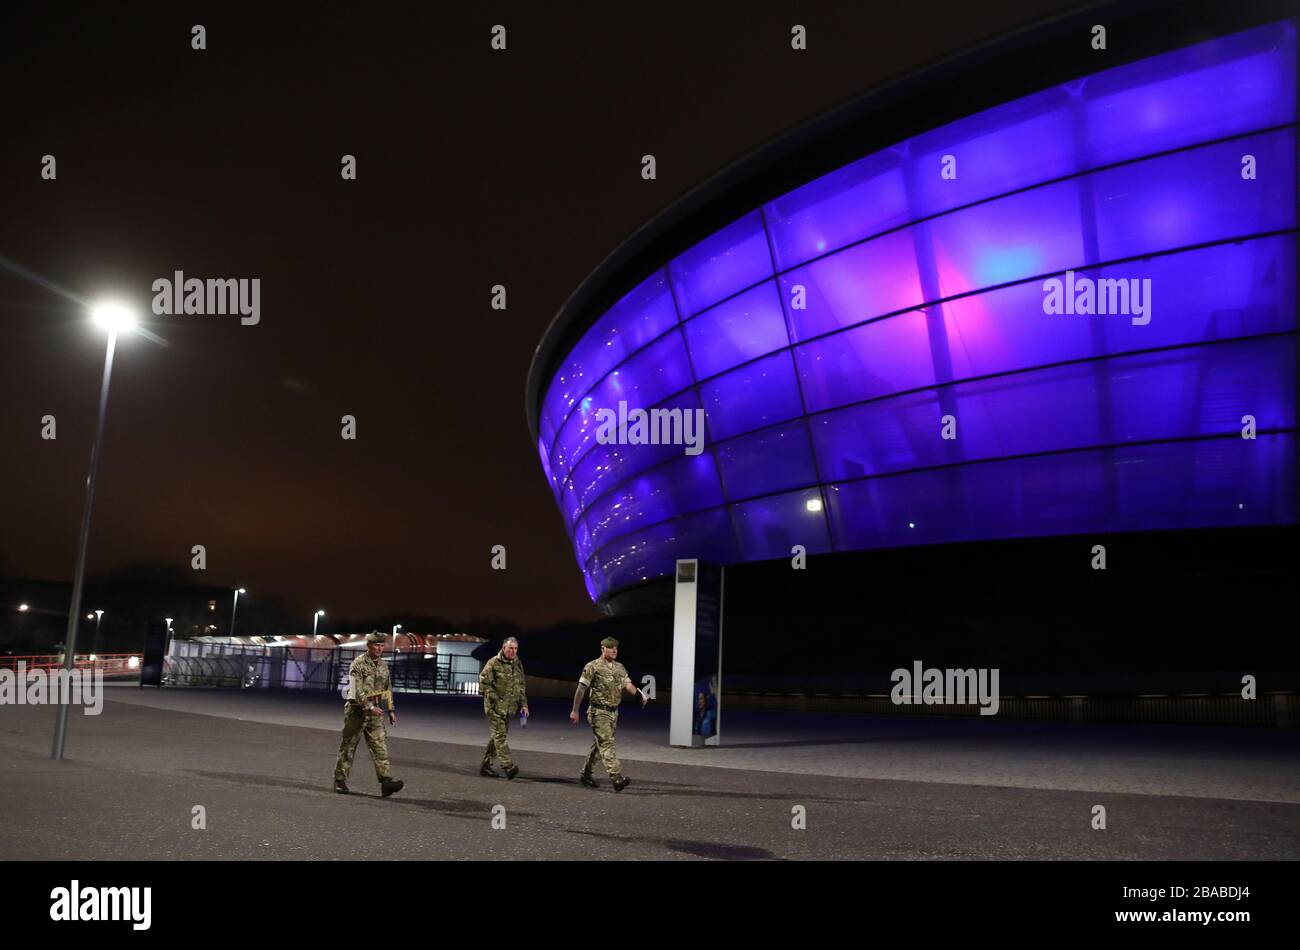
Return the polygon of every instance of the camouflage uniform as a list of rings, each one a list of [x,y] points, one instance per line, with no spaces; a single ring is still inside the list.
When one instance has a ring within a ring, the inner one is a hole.
[[[363,732],[380,782],[393,779],[386,741],[385,716],[379,705],[380,700],[386,700],[389,711],[393,709],[391,687],[388,668],[382,659],[376,660],[364,653],[352,661],[349,670],[350,685],[345,706],[342,739],[335,769],[335,781],[345,781],[351,769],[360,736]]]
[[[490,735],[480,768],[489,768],[495,757],[507,771],[514,766],[507,740],[507,736],[510,720],[519,708],[527,706],[526,686],[524,669],[517,656],[514,660],[507,659],[502,651],[486,662],[480,674],[480,689],[484,702],[484,711],[489,723]]]
[[[587,718],[595,737],[582,771],[582,777],[589,778],[598,759],[602,761],[610,778],[616,780],[622,776],[621,767],[615,750],[614,737],[617,726],[618,710],[626,685],[630,679],[625,667],[617,661],[609,661],[599,658],[589,662],[583,669],[579,683],[590,688]]]

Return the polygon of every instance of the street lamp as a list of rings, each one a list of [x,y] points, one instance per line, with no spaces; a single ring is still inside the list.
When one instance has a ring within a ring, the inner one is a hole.
[[[397,632],[401,629],[402,625],[401,624],[397,624],[392,627],[392,632],[394,648],[394,653],[400,652],[397,639]]]
[[[168,655],[170,651],[170,641],[172,634],[172,628],[173,618],[168,617],[164,619],[167,625],[165,643],[164,656]]]
[[[96,621],[95,641],[93,647],[93,652],[100,652],[101,646],[101,638],[100,633],[102,617],[105,612],[101,609],[93,611]]]
[[[102,445],[113,360],[118,334],[131,331],[135,325],[135,317],[130,309],[118,302],[103,302],[93,308],[91,315],[93,322],[108,332],[95,435],[93,441],[83,509],[83,513],[69,614],[63,669],[70,674],[75,664],[76,644],[85,567],[93,509],[95,482],[102,455]],[[51,758],[62,760],[69,711],[67,691],[61,691]]]
[[[30,610],[30,606],[26,603],[21,603],[18,607],[18,612],[26,612]]]
[[[325,615],[325,610],[319,609],[314,613],[313,624],[313,637],[317,636],[317,629],[319,618]]]
[[[241,587],[235,590],[232,608],[232,616],[230,630],[230,635],[233,640],[235,625],[235,618],[239,596],[246,593],[245,589]]]

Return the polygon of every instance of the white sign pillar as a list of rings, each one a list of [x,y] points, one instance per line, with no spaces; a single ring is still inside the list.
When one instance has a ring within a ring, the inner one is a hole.
[[[676,562],[670,726],[670,745],[688,747],[719,744],[721,703],[721,685],[723,568],[695,559],[683,559]]]

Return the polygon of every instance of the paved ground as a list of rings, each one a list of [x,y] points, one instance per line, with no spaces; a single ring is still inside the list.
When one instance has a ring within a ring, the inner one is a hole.
[[[101,717],[72,716],[65,762],[48,759],[55,711],[46,707],[0,707],[0,859],[390,858],[896,858],[1297,859],[1300,852],[1300,734],[1220,727],[1135,726],[906,717],[832,716],[730,712],[723,721],[727,747],[697,751],[666,748],[666,709],[627,709],[620,729],[620,752],[635,783],[624,793],[580,788],[573,780],[591,733],[568,723],[564,704],[535,702],[529,729],[511,731],[523,775],[514,781],[482,779],[475,772],[485,734],[477,703],[399,697],[399,721],[390,741],[395,768],[408,786],[394,798],[381,800],[363,747],[347,798],[329,791],[340,708],[334,696],[209,691],[111,689]],[[1107,830],[1091,830],[1092,807],[1107,808]],[[790,827],[794,806],[806,808],[807,830]],[[206,809],[206,830],[192,829],[192,810]],[[494,806],[503,806],[506,828],[493,829]]]

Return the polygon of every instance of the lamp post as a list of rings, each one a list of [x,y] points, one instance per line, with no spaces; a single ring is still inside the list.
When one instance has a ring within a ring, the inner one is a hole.
[[[168,617],[164,618],[167,626],[165,641],[164,657],[170,653],[170,640],[172,636],[172,628],[173,618]]]
[[[93,612],[96,620],[95,639],[92,648],[92,654],[96,654],[100,652],[102,643],[101,636],[101,623],[104,612],[102,609],[98,609]]]
[[[400,624],[395,624],[392,629],[393,644],[394,648],[394,653],[400,653],[397,638],[397,632],[401,629],[402,625]]]
[[[232,606],[232,616],[230,628],[230,636],[233,640],[235,625],[235,618],[239,596],[246,593],[245,589],[241,587],[235,590]]]
[[[319,618],[325,615],[325,610],[319,609],[314,613],[313,624],[313,639],[317,634]]]
[[[83,512],[65,643],[64,670],[70,674],[75,664],[76,644],[88,543],[93,510],[95,483],[101,460],[103,436],[114,353],[119,332],[128,332],[135,326],[135,317],[124,305],[113,303],[104,303],[94,308],[91,315],[94,322],[108,332],[96,428],[93,442],[83,508]],[[69,707],[66,690],[61,690],[52,753],[52,759],[61,760],[63,756]]]

